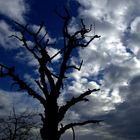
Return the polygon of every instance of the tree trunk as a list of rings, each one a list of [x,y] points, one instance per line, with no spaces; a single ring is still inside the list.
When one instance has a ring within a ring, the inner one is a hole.
[[[44,124],[44,125],[40,131],[41,133],[42,140],[59,140],[60,137],[58,133],[58,125],[57,127],[54,123],[53,125],[53,121],[52,120],[50,124]]]
[[[48,102],[46,103],[48,103],[45,110],[45,117],[43,121],[43,126],[40,131],[42,139],[45,140],[59,140],[60,137],[58,131],[58,107],[56,99],[55,101],[54,98],[49,98]]]

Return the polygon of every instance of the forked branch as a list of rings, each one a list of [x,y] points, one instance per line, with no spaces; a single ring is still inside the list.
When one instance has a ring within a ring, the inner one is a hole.
[[[40,81],[36,82],[39,87],[43,92],[45,95],[46,97],[49,94],[47,88],[48,90],[47,84],[45,78],[46,76],[49,82],[51,90],[52,89],[54,89],[55,83],[54,85],[54,80],[53,78],[55,74],[54,74],[48,69],[47,65],[48,63],[51,64],[51,61],[59,54],[64,50],[62,50],[58,51],[56,54],[51,57],[50,56],[48,53],[46,47],[53,44],[51,42],[51,44],[49,43],[49,39],[48,38],[46,42],[43,47],[41,43],[41,42],[45,37],[47,34],[47,33],[40,39],[39,40],[38,35],[41,31],[44,25],[44,23],[41,24],[37,32],[33,32],[28,28],[27,27],[29,26],[24,26],[17,22],[14,22],[22,29],[21,32],[22,37],[19,37],[15,35],[11,35],[16,38],[22,42],[23,42],[24,47],[31,53],[38,62],[39,63],[39,67],[38,71],[40,75]],[[26,37],[25,38],[26,34],[24,33],[28,33],[32,38],[33,36],[34,42],[34,47],[28,45]],[[42,85],[43,85],[43,87],[39,86]]]
[[[88,100],[89,99],[85,98],[93,92],[99,91],[99,89],[95,89],[91,90],[89,88],[89,90],[83,93],[77,97],[73,97],[70,101],[66,101],[68,102],[64,105],[60,107],[59,112],[59,122],[62,121],[63,117],[64,119],[64,116],[69,109],[69,108],[78,103],[82,101],[83,101],[87,102]]]
[[[67,69],[72,68],[77,70],[80,71],[83,63],[83,60],[82,60],[79,67],[78,67],[75,65],[73,65],[67,66]]]

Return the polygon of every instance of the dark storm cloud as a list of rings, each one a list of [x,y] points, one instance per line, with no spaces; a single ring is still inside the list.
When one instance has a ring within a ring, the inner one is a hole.
[[[140,75],[139,75],[137,76],[136,76],[132,79],[131,80],[129,85],[127,89],[121,93],[122,94],[126,94],[124,93],[123,92],[127,92],[127,94],[128,94],[125,100],[122,104],[118,105],[114,111],[110,112],[110,114],[107,118],[107,122],[106,123],[110,125],[110,128],[108,130],[111,134],[117,137],[119,137],[123,139],[130,140],[134,139],[135,140],[139,140],[140,136],[140,119],[139,121],[140,115]]]

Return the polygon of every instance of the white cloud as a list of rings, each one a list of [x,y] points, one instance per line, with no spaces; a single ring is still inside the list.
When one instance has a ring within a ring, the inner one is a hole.
[[[86,128],[80,130],[80,132],[85,132],[90,134],[88,138],[91,139],[91,136],[97,139],[112,140],[110,139],[119,140],[131,140],[132,137],[128,138],[129,135],[134,136],[134,132],[127,136],[128,132],[130,132],[132,125],[136,129],[135,122],[139,123],[139,118],[136,117],[139,116],[139,90],[140,60],[140,47],[139,49],[140,39],[139,29],[140,21],[140,13],[139,9],[140,5],[140,1],[138,0],[77,0],[81,6],[79,9],[79,17],[85,19],[84,22],[88,25],[95,22],[95,31],[91,32],[94,34],[95,33],[102,36],[99,40],[95,40],[90,44],[88,48],[79,51],[79,57],[84,60],[83,67],[82,65],[81,71],[74,71],[69,75],[73,78],[70,84],[64,92],[63,98],[61,98],[60,105],[65,99],[70,98],[70,93],[75,96],[89,88],[96,88],[100,87],[101,91],[97,93],[93,94],[89,97],[90,101],[89,103],[84,103],[78,104],[68,112],[67,119],[71,119],[72,121],[81,119],[85,119],[96,116],[102,117],[109,118],[109,115],[113,116],[110,122],[105,122],[105,126],[95,129],[95,134],[91,134],[91,128],[86,129]],[[2,26],[0,27],[1,33],[1,40],[0,41],[2,45],[8,47],[7,39],[5,37],[11,32],[12,34],[13,30],[4,22],[0,23]],[[49,54],[52,55],[56,53],[57,49],[52,48],[49,50]],[[47,31],[44,27],[41,32],[41,37]],[[38,25],[34,25],[32,29],[36,30],[40,27]],[[75,32],[77,25],[72,27],[71,32]],[[120,120],[126,120],[126,123],[123,127]],[[24,59],[28,61],[32,60],[31,55],[27,55],[30,57]],[[25,12],[21,12],[19,19],[22,21],[24,21],[21,17]],[[70,24],[75,24],[76,18],[73,18],[73,22]],[[79,62],[76,58],[76,60],[72,59],[73,63]],[[10,18],[15,16],[14,11],[10,16]],[[131,116],[128,114],[134,114],[137,113],[138,115]],[[60,59],[60,54],[56,60],[56,61]],[[122,127],[124,131],[120,132],[120,131]],[[19,54],[19,56],[23,56],[23,54]],[[31,61],[32,64],[37,64],[35,63]],[[7,15],[8,11],[4,14]],[[122,132],[125,132],[123,135]]]
[[[13,1],[9,0],[1,0],[0,3],[0,14],[1,14],[10,18],[13,20],[17,20],[16,21],[24,23],[25,21],[24,16],[25,18],[25,14],[29,11],[29,7],[26,2],[25,0],[11,0]]]
[[[49,47],[47,51],[48,51],[48,53],[50,56],[51,57],[58,53],[59,51],[60,50],[52,47]],[[58,61],[61,57],[61,55],[59,54],[55,57],[54,58],[52,61],[54,62]]]
[[[140,72],[139,67],[139,61],[138,57],[134,57],[134,55],[129,51],[127,51],[127,47],[131,48],[125,42],[129,40],[129,44],[133,43],[134,49],[139,47],[125,34],[128,30],[127,29],[131,24],[131,31],[136,33],[138,30],[139,20],[139,16],[140,12],[135,13],[137,8],[140,3],[136,0],[135,3],[129,0],[129,1],[124,0],[122,1],[104,0],[106,1],[100,0],[77,0],[82,5],[79,9],[79,16],[85,19],[85,23],[88,25],[91,23],[95,23],[95,29],[97,34],[101,35],[101,39],[93,42],[88,48],[79,52],[80,58],[83,58],[84,62],[83,67],[80,72],[75,72],[71,75],[80,79],[83,77],[91,78],[89,77],[94,77],[101,73],[103,73],[104,76],[101,82],[104,89],[108,88],[112,89],[118,89],[121,84],[126,83],[130,80],[131,77],[135,76],[135,74]],[[138,48],[137,53],[139,53]],[[135,68],[135,73],[134,71]]]
[[[132,117],[127,114],[133,114],[138,112],[139,104],[140,99],[138,93],[139,89],[140,61],[140,56],[139,58],[140,51],[139,47],[140,41],[139,27],[140,21],[140,11],[138,10],[140,5],[140,1],[138,0],[130,1],[132,0],[117,0],[119,1],[111,0],[77,0],[81,6],[79,9],[79,17],[82,17],[87,25],[95,24],[95,33],[101,36],[100,40],[96,40],[87,48],[79,52],[80,59],[84,60],[83,66],[80,71],[74,71],[71,75],[74,79],[68,89],[71,94],[75,92],[75,96],[80,92],[88,88],[89,88],[91,82],[96,82],[101,84],[101,91],[96,94],[90,95],[90,103],[82,103],[78,105],[74,108],[72,110],[79,114],[81,118],[85,119],[99,115],[97,118],[102,116],[106,120],[111,119],[111,121],[106,123],[107,124],[103,126],[98,128],[93,128],[93,134],[85,135],[86,139],[97,139],[112,140],[110,139],[119,140],[139,139],[139,135],[136,130],[140,130],[135,126],[137,121],[138,124],[140,120],[136,117]],[[113,112],[114,117],[113,115],[112,119],[108,116]],[[137,108],[132,107],[131,109],[131,103]],[[132,132],[132,126],[135,129]],[[73,32],[76,28],[72,28]],[[121,123],[125,123],[124,127]],[[80,135],[77,131],[78,137]],[[126,103],[129,106],[125,106]],[[94,30],[92,33],[94,34]],[[121,117],[118,115],[122,115]],[[80,112],[79,107],[81,110]]]
[[[26,3],[25,0],[1,0],[0,3],[0,13],[4,18],[0,20],[0,47],[2,47],[6,49],[15,49],[19,48],[20,45],[21,47],[21,42],[13,37],[9,38],[9,36],[14,35],[19,35],[19,32],[15,31],[16,30],[12,27],[12,23],[11,24],[11,25],[6,21],[5,16],[11,19],[10,20],[14,24],[14,20],[23,24],[24,23],[26,22],[25,15],[28,12],[29,8]]]
[[[12,111],[13,105],[15,108],[17,113],[18,112],[23,112],[27,110],[28,108],[31,111],[38,111],[40,109],[39,106],[38,102],[33,99],[31,98],[33,97],[29,97],[26,92],[16,92],[6,91],[1,89],[0,92],[0,112],[1,116],[7,115],[5,116],[10,115],[8,114]]]
[[[131,29],[132,33],[140,33],[138,32],[140,29],[140,17],[139,16],[137,17],[132,21],[131,25]]]
[[[25,48],[21,48],[23,49],[21,50],[15,55],[15,59],[19,62],[23,62],[27,64],[29,66],[38,66],[38,61],[34,58],[33,54],[32,54],[27,50]]]
[[[19,34],[19,33],[13,30],[10,25],[5,22],[4,20],[0,20],[0,43],[1,47],[3,47],[5,49],[15,49],[19,48],[19,47],[21,43],[20,44],[19,40],[16,39],[12,37],[9,37],[12,35]]]

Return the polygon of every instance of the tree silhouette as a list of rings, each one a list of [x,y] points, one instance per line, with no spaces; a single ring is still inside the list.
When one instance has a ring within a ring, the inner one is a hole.
[[[72,70],[76,70],[80,71],[81,67],[82,67],[83,61],[81,61],[80,66],[72,65],[70,63],[73,52],[75,50],[78,48],[85,48],[95,39],[101,37],[97,35],[89,36],[87,35],[92,31],[92,26],[89,28],[86,27],[82,19],[81,18],[80,24],[80,28],[72,34],[69,30],[69,25],[72,18],[67,9],[65,7],[65,16],[62,15],[56,11],[56,14],[63,20],[64,24],[62,29],[63,35],[63,42],[64,40],[63,48],[58,51],[57,53],[52,56],[50,56],[48,52],[48,48],[54,44],[50,43],[49,39],[45,40],[47,33],[42,37],[38,37],[41,31],[44,26],[44,23],[41,24],[37,32],[31,31],[28,27],[28,25],[25,26],[21,24],[16,22],[16,24],[20,29],[21,36],[11,35],[16,38],[22,42],[24,47],[32,54],[39,64],[38,68],[38,72],[40,79],[35,81],[38,88],[42,91],[42,95],[38,93],[26,82],[16,73],[15,67],[9,67],[3,64],[0,64],[0,77],[7,77],[7,76],[11,77],[15,84],[19,85],[20,90],[25,90],[31,96],[39,101],[42,106],[43,104],[44,110],[44,114],[40,114],[43,125],[40,130],[41,136],[43,140],[59,140],[62,134],[68,129],[72,129],[76,126],[81,126],[92,123],[98,123],[102,120],[86,120],[83,122],[74,122],[65,125],[61,123],[64,118],[67,111],[73,106],[78,103],[83,101],[86,102],[88,101],[87,96],[94,92],[99,91],[99,89],[89,89],[78,96],[77,97],[73,97],[62,106],[58,105],[58,101],[64,87],[64,80],[66,80],[70,77],[66,77],[66,73]],[[62,57],[60,63],[59,70],[54,73],[50,67],[53,66],[54,60],[60,53]],[[29,46],[27,42],[27,36],[33,37],[32,41],[34,41],[34,46]],[[87,40],[88,37],[88,42]]]
[[[9,115],[2,118],[0,118],[0,136],[1,140],[26,140],[30,139],[31,140],[31,136],[32,132],[30,132],[34,129],[37,129],[38,128],[40,124],[36,121],[37,114],[32,112],[30,112],[27,110],[23,112],[17,113],[16,114],[15,107],[13,107],[13,109],[11,113]],[[37,137],[37,135],[35,134],[36,136],[34,137]]]

